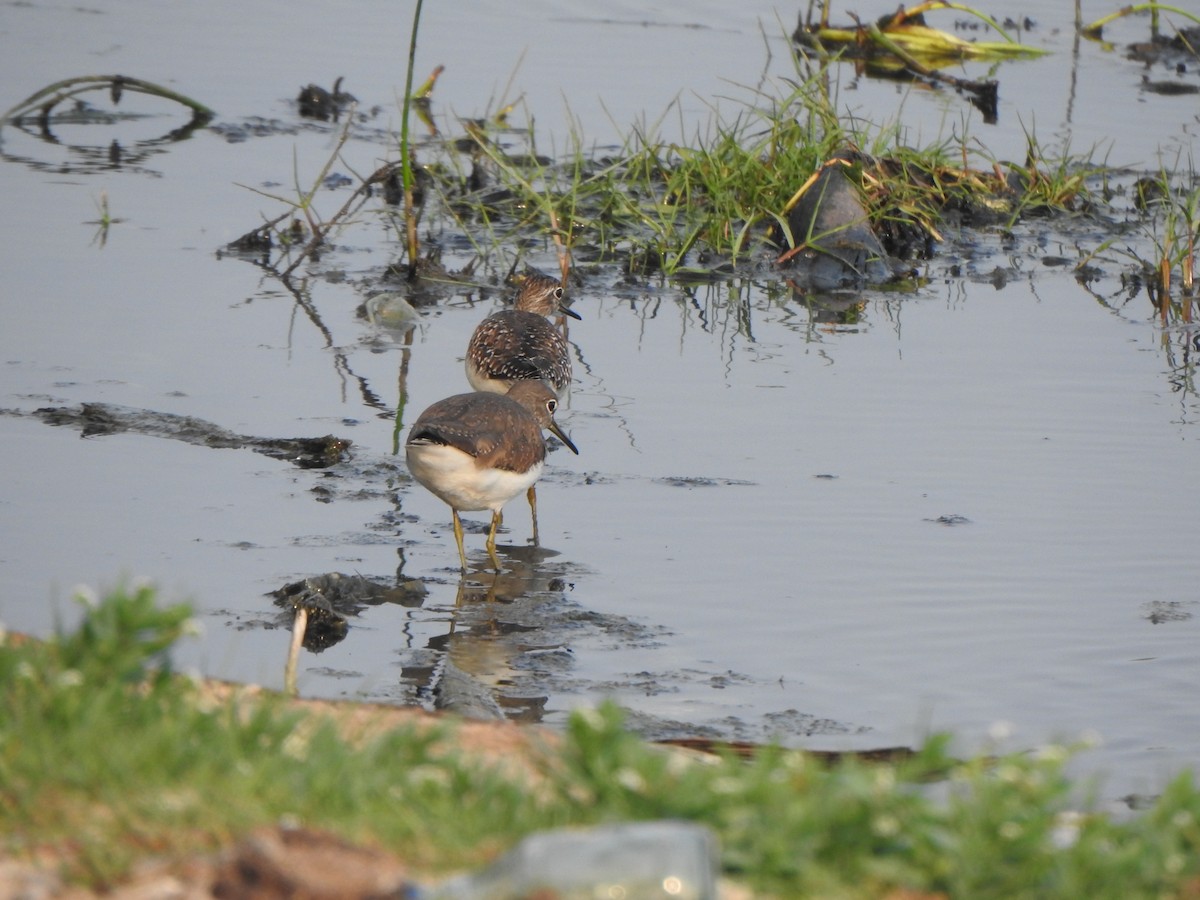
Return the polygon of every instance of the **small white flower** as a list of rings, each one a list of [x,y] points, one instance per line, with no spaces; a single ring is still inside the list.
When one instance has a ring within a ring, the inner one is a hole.
[[[448,787],[450,783],[450,775],[445,769],[431,765],[419,765],[409,770],[406,774],[406,781],[414,787],[429,785],[437,787]],[[393,791],[403,792],[401,788],[393,788]]]
[[[604,718],[601,713],[597,709],[590,707],[581,707],[575,710],[575,713],[587,727],[593,730],[600,730],[604,724]]]
[[[205,633],[205,624],[199,619],[194,617],[190,617],[181,624],[181,635],[189,637],[203,637]]]
[[[900,822],[896,817],[889,815],[882,815],[876,817],[872,822],[872,829],[875,834],[881,837],[892,837],[899,833],[900,829]]]
[[[627,790],[639,793],[644,791],[646,787],[646,782],[642,775],[634,770],[626,768],[622,768],[615,773],[615,781]]]
[[[1077,843],[1085,817],[1083,813],[1076,811],[1064,811],[1057,815],[1051,833],[1051,841],[1057,849],[1068,849]]]
[[[796,772],[803,771],[809,766],[810,760],[809,755],[798,751],[793,751],[784,755],[783,759],[784,767],[789,770]]]
[[[97,607],[99,603],[99,597],[96,591],[91,586],[80,584],[72,588],[71,595],[75,601],[88,608],[93,609]]]
[[[895,772],[892,768],[886,767],[881,767],[875,774],[875,788],[878,793],[889,793],[894,789],[896,781]]]
[[[681,753],[673,753],[668,756],[667,763],[667,773],[673,776],[681,776],[688,771],[695,761]],[[703,758],[705,762],[708,758]]]
[[[1015,730],[1013,723],[1005,720],[998,720],[990,725],[988,729],[988,734],[991,740],[995,742],[1001,742],[1011,737]]]
[[[1005,764],[997,768],[996,773],[997,778],[1002,781],[1009,784],[1016,784],[1022,781],[1024,777],[1024,771],[1019,767],[1012,764]]]
[[[1037,759],[1049,762],[1064,762],[1069,756],[1069,752],[1064,746],[1057,744],[1048,744],[1038,749],[1036,753]]]
[[[303,761],[307,756],[309,744],[309,734],[301,733],[301,729],[294,729],[283,741],[281,747],[283,754],[299,761]]]
[[[725,776],[713,780],[711,784],[711,788],[714,793],[721,795],[731,795],[739,793],[742,788],[739,780],[730,776]]]

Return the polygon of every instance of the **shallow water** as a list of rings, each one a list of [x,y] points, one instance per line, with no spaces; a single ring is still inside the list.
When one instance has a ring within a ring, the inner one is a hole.
[[[1104,743],[1078,760],[1079,771],[1104,773],[1104,798],[1156,791],[1171,773],[1200,760],[1200,721],[1191,698],[1199,672],[1195,480],[1198,432],[1194,330],[1160,326],[1144,296],[1121,286],[1129,258],[1106,252],[1089,291],[1066,266],[1110,236],[1085,223],[980,236],[970,257],[933,259],[916,293],[870,292],[852,325],[775,285],[749,280],[699,287],[619,281],[575,296],[576,383],[562,420],[582,454],[553,453],[539,496],[543,553],[527,549],[528,509],[516,501],[507,509],[501,581],[479,570],[461,586],[447,507],[407,481],[391,446],[403,366],[409,421],[430,401],[466,389],[461,359],[471,329],[499,298],[469,291],[423,311],[411,345],[354,314],[396,255],[388,230],[372,219],[341,234],[332,275],[311,282],[309,310],[254,266],[215,251],[281,208],[239,184],[288,195],[293,168],[309,179],[332,150],[331,128],[300,121],[290,101],[302,84],[344,76],[381,131],[394,124],[409,20],[382,3],[351,19],[314,3],[159,8],[113,3],[92,11],[39,2],[0,11],[7,106],[60,77],[105,70],[166,82],[218,109],[217,127],[118,166],[104,162],[113,139],[128,149],[182,124],[176,111],[135,99],[129,108],[163,110],[155,119],[69,129],[55,146],[7,126],[0,135],[4,304],[0,329],[3,488],[0,617],[8,628],[48,632],[74,586],[143,575],[196,606],[207,632],[180,660],[212,675],[280,685],[287,639],[268,591],[327,571],[425,583],[424,598],[365,607],[342,643],[301,660],[303,693],[425,703],[423,671],[443,658],[499,693],[510,713],[558,724],[572,705],[615,695],[648,734],[709,734],[835,748],[911,743],[930,730],[954,730],[969,750],[1011,722],[1006,750],[1098,732]],[[460,115],[480,115],[521,94],[545,153],[565,146],[572,120],[600,146],[680,98],[662,128],[694,133],[717,95],[727,110],[763,75],[792,71],[773,8],[696,4],[586,6],[479,4],[467,22],[427,5],[417,73],[447,64],[435,101]],[[1054,51],[1046,59],[1002,66],[1000,123],[985,127],[962,98],[842,75],[842,104],[875,121],[899,114],[913,145],[966,129],[997,158],[1023,158],[1026,132],[1150,171],[1193,149],[1195,98],[1144,94],[1141,66],[1094,43],[1074,43],[1069,23],[1028,4],[1038,25],[1025,39]],[[299,469],[244,449],[214,449],[137,433],[86,438],[28,415],[37,408],[99,402],[195,417],[241,434],[269,437],[333,434],[355,441],[353,464],[327,471]],[[395,154],[381,139],[349,142],[340,168],[364,173]],[[257,115],[278,121],[267,136],[226,139]],[[116,218],[102,245],[94,221],[102,190]],[[484,517],[476,516],[468,547],[481,568]],[[1150,255],[1147,230],[1133,226],[1120,240]],[[331,216],[346,190],[319,194],[318,209]],[[1145,25],[1110,28],[1114,40],[1141,39]],[[87,162],[71,142],[92,145],[99,163]]]

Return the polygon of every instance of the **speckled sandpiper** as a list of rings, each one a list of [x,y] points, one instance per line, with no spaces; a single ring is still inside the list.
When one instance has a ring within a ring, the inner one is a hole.
[[[543,471],[546,448],[541,429],[549,429],[575,454],[578,450],[553,419],[558,402],[553,390],[540,380],[517,381],[506,395],[482,392],[455,395],[434,403],[416,419],[406,443],[406,460],[414,478],[451,507],[456,540],[463,572],[467,567],[459,511],[492,510],[492,519],[486,545],[493,566],[499,571],[500,566],[495,547],[496,532],[501,523],[503,504],[527,489],[534,515],[534,535],[536,540],[536,506],[532,487]]]
[[[517,380],[542,380],[561,398],[571,383],[572,369],[568,346],[563,336],[546,317],[558,312],[579,320],[579,315],[562,305],[563,289],[557,280],[534,270],[529,270],[520,276],[518,293],[513,307],[489,315],[475,330],[468,345],[465,364],[468,381],[475,390],[505,394]]]

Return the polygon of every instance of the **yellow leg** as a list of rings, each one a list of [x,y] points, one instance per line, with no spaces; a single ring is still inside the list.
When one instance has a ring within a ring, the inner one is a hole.
[[[492,521],[487,540],[486,547],[490,558],[496,571],[499,572],[501,568],[499,560],[496,552],[495,539],[497,531],[502,521],[502,513],[496,510],[493,514]]]
[[[464,548],[463,530],[461,521],[457,510],[452,508],[454,533],[460,558],[461,568],[464,573],[467,571],[467,563]]]
[[[527,498],[531,509],[533,534],[532,541],[535,546],[539,544],[537,509],[536,486],[531,484],[527,492]]]

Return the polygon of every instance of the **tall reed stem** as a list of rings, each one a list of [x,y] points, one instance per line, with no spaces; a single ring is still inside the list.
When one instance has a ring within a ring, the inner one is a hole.
[[[405,215],[408,258],[408,269],[407,274],[409,281],[415,280],[417,271],[418,248],[416,216],[413,199],[413,181],[412,156],[409,141],[409,114],[411,102],[413,75],[418,32],[423,0],[416,0],[407,65],[406,81],[402,107],[400,147],[405,206]]]

